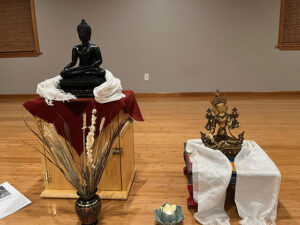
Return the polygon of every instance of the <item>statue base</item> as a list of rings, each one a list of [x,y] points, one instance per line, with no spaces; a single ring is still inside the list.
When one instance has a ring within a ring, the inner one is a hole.
[[[93,90],[94,89],[73,89],[65,88],[61,88],[64,92],[69,93],[70,93],[78,98],[92,98],[94,97]]]
[[[235,158],[238,153],[239,153],[241,149],[222,149],[224,150],[220,150],[223,154],[227,156],[227,158]],[[218,150],[220,149],[215,149]]]
[[[228,136],[223,136],[215,135],[214,137],[215,143],[212,143],[208,137],[203,133],[201,131],[201,139],[204,145],[209,148],[217,150],[219,150],[230,159],[231,158],[235,158],[235,157],[240,151],[242,147],[242,142],[241,144],[238,140]]]
[[[84,75],[80,76],[77,76],[73,78],[64,78],[60,81],[59,86],[64,92],[72,94],[78,98],[87,98],[94,97],[93,92],[94,88],[106,82],[105,76],[95,76]]]

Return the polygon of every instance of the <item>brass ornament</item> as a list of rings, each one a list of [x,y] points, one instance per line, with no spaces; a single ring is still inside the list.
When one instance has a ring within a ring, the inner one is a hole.
[[[237,111],[239,111],[234,107],[231,113],[226,112],[228,111],[227,101],[226,97],[220,94],[218,89],[215,97],[211,102],[212,108],[207,109],[206,118],[207,122],[204,128],[210,132],[206,137],[205,133],[201,132],[201,138],[204,145],[210,148],[214,149],[219,150],[229,158],[234,158],[238,154],[241,149],[244,138],[244,131],[238,135],[238,137],[234,136],[231,131],[236,128],[240,127],[240,124],[237,119],[239,115]],[[218,127],[217,133],[218,134],[214,135],[217,125]],[[227,133],[229,133],[229,137]]]

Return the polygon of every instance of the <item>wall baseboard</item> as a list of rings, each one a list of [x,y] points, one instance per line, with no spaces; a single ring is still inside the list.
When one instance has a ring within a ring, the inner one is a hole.
[[[223,94],[227,96],[247,97],[264,96],[268,97],[271,96],[300,96],[300,91],[278,91],[274,92],[220,92]],[[212,96],[216,93],[214,92],[179,92],[175,93],[135,93],[136,98],[137,97],[203,97]]]
[[[240,97],[254,97],[259,96],[272,97],[279,96],[277,97],[283,96],[281,97],[288,96],[300,96],[300,91],[277,91],[275,92],[220,92],[223,94],[227,96]],[[193,97],[208,97],[212,96],[216,93],[214,92],[175,92],[165,93],[162,92],[158,93],[135,93],[135,96],[140,98],[141,97]],[[36,98],[40,96],[37,94],[0,94],[0,99],[27,99]]]
[[[40,96],[37,94],[0,94],[0,99],[27,99],[36,98]]]

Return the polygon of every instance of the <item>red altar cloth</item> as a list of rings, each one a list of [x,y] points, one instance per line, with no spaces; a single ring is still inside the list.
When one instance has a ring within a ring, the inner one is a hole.
[[[119,112],[123,109],[134,119],[138,121],[143,121],[143,118],[136,100],[133,91],[129,90],[122,90],[126,97],[120,100],[102,104],[96,102],[94,98],[81,98],[68,101],[70,102],[53,101],[53,106],[47,105],[44,98],[37,98],[26,101],[23,105],[32,115],[41,118],[49,123],[53,123],[58,133],[62,136],[66,138],[64,127],[64,122],[69,126],[70,134],[71,144],[80,156],[83,151],[82,129],[83,123],[81,114],[86,113],[87,126],[90,126],[91,117],[91,113],[94,108],[97,110],[96,131],[95,136],[97,137],[102,116],[106,118],[105,125],[106,126],[110,123]]]

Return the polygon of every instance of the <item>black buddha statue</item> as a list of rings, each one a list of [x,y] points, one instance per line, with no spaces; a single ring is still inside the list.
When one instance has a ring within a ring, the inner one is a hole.
[[[99,47],[91,43],[90,42],[91,32],[91,28],[83,18],[81,22],[77,27],[77,31],[80,39],[82,43],[73,47],[72,52],[72,60],[63,70],[60,74],[62,78],[59,85],[61,89],[78,97],[93,97],[93,89],[106,81],[105,76],[105,70],[99,67],[102,63],[102,57],[101,52]],[[79,57],[79,67],[74,67],[76,64]]]

